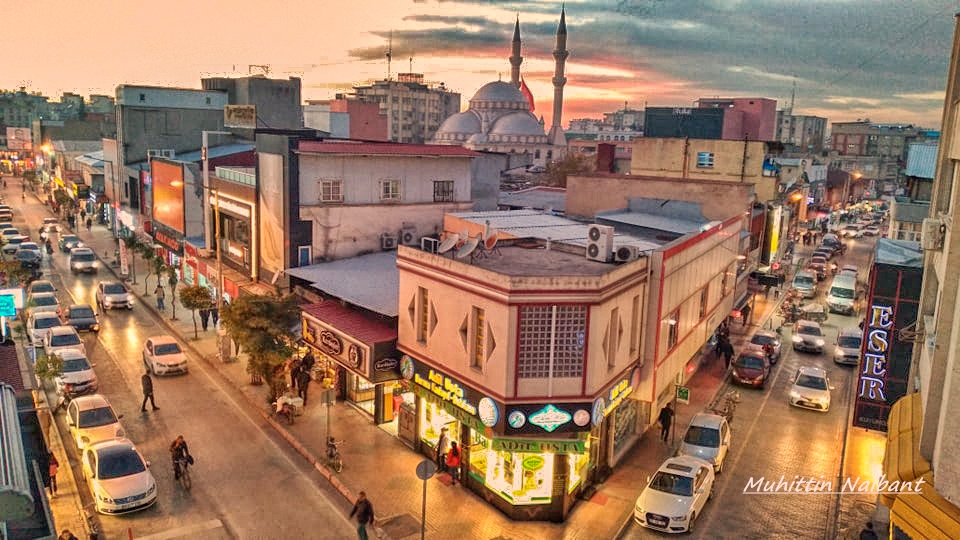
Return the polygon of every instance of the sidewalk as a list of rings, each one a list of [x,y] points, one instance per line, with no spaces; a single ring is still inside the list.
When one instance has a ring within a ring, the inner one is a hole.
[[[319,404],[320,390],[314,386],[303,415],[292,425],[276,423],[265,399],[266,388],[250,384],[245,361],[221,362],[217,360],[216,333],[211,329],[194,339],[191,313],[179,306],[176,320],[171,319],[171,303],[169,295],[167,309],[162,315],[168,330],[181,338],[192,354],[206,362],[245,397],[292,447],[314,466],[347,501],[353,501],[358,491],[365,490],[374,504],[386,537],[396,539],[419,537],[423,484],[415,475],[416,466],[425,457],[412,451],[392,434],[373,424],[369,417],[348,404],[339,402],[329,408]],[[692,416],[710,404],[727,381],[727,373],[718,359],[708,352],[699,359],[701,366],[686,385],[690,388],[690,404],[679,406],[675,419],[674,434],[669,445],[661,443],[656,428],[647,432],[590,500],[579,502],[566,521],[562,524],[512,521],[470,491],[448,485],[435,477],[427,482],[427,510],[426,529],[428,538],[509,538],[513,540],[617,538],[631,519],[634,502],[645,480],[667,456],[673,455]],[[120,269],[114,265],[114,242],[111,231],[95,225],[92,231],[81,230],[78,234],[100,257],[106,271],[101,275],[118,274]],[[778,300],[757,294],[753,318],[757,325],[731,324],[731,340],[737,351],[771,315]],[[330,432],[345,443],[343,447],[344,467],[342,473],[330,473],[322,463],[328,419]],[[154,297],[144,294],[144,264],[137,260],[137,284],[128,284],[142,306],[157,311]]]

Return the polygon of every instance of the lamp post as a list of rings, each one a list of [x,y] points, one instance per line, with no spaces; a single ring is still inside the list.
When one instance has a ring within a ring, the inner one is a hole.
[[[219,318],[222,305],[223,285],[224,281],[222,273],[222,262],[220,244],[220,218],[219,211],[220,203],[218,190],[213,190],[216,200],[214,211],[215,230],[211,231],[210,216],[209,210],[211,190],[209,178],[208,141],[208,135],[231,135],[231,132],[219,131],[211,131],[203,130],[201,151],[203,182],[205,197],[203,212],[204,218],[204,230],[207,247],[213,244],[215,249],[217,278],[216,289],[216,305],[218,326],[217,331],[217,356],[219,361],[223,361],[223,334],[219,327]]]

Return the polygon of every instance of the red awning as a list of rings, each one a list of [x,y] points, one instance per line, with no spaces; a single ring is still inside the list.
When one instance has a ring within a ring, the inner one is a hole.
[[[316,319],[360,341],[369,345],[396,340],[399,334],[395,325],[384,321],[351,308],[345,307],[334,301],[326,302],[302,306],[302,311]]]

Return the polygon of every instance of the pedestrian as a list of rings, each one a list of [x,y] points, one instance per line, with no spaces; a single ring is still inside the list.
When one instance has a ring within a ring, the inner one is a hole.
[[[63,529],[59,535],[57,540],[80,540],[68,529]]]
[[[356,514],[358,525],[357,530],[359,540],[368,540],[366,529],[367,524],[373,524],[375,519],[372,503],[368,500],[364,491],[359,491],[358,498],[349,516],[351,518]]]
[[[311,373],[303,368],[302,365],[298,373],[297,380],[298,395],[302,398],[304,408],[307,404],[307,398],[308,390],[311,380]]]
[[[204,308],[199,310],[199,314],[201,319],[202,330],[207,332],[211,313],[211,309]]]
[[[437,470],[440,472],[446,472],[446,459],[447,447],[449,442],[448,431],[448,427],[442,427],[440,437],[436,446],[436,460]]]
[[[160,408],[155,405],[154,399],[153,384],[149,369],[142,375],[141,380],[142,390],[144,395],[141,407],[141,412],[145,412],[146,401],[149,399],[153,410],[157,410]]]
[[[878,540],[878,536],[874,530],[874,526],[872,522],[867,522],[865,526],[861,531],[859,535],[859,540]]]
[[[86,217],[86,211],[85,209],[81,209],[80,213],[81,219],[85,219]]]
[[[663,442],[667,442],[674,415],[671,403],[667,403],[660,411],[658,419],[661,429],[661,439]]]
[[[86,224],[86,229],[89,231],[87,232],[91,231],[92,225],[92,219],[88,217],[85,222]]]
[[[59,467],[59,463],[58,461],[52,452],[49,452],[48,458],[49,464],[49,468],[50,488],[51,496],[55,496],[57,493],[57,481],[56,476],[58,472]]]
[[[453,441],[447,454],[445,463],[448,471],[451,477],[451,486],[456,485],[459,481],[459,469],[461,461],[461,455],[460,450],[456,442]]]
[[[298,386],[299,376],[300,372],[302,368],[302,360],[297,358],[293,358],[290,363],[289,369],[290,373],[290,380],[291,378],[290,386],[291,390],[296,391]]]
[[[722,338],[718,344],[718,351],[720,355],[724,360],[725,369],[729,369],[730,362],[734,354],[734,350],[732,345],[728,338]]]
[[[219,318],[219,310],[215,307],[214,307],[210,309],[210,311],[211,316],[213,325],[215,329],[218,328]]]
[[[301,361],[301,369],[308,372],[312,372],[312,370],[315,364],[315,358],[312,352],[308,352]]]
[[[749,305],[744,305],[741,310],[743,325],[746,326],[751,323],[750,314],[751,316],[751,309]]]
[[[159,311],[164,311],[165,309],[164,303],[165,297],[165,290],[159,282],[155,289],[154,293],[156,297],[156,306]]]

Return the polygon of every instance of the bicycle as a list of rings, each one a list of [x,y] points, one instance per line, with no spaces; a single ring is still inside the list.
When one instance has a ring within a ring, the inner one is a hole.
[[[327,450],[326,455],[327,461],[327,465],[338,473],[342,471],[343,465],[341,455],[339,450],[339,446],[343,441],[334,441],[332,440],[327,443]]]
[[[181,486],[185,490],[189,492],[192,486],[192,482],[189,471],[189,459],[186,457],[181,457],[176,459],[176,464],[179,469],[179,476],[178,480]]]
[[[733,391],[728,391],[721,399],[720,401],[711,408],[711,411],[726,418],[728,423],[732,423],[737,404],[740,402],[740,396],[739,392]]]

